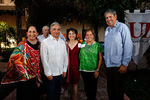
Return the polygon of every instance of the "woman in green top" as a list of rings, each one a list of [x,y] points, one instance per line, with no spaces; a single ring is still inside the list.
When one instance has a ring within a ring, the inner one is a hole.
[[[80,51],[79,56],[80,63],[79,70],[80,72],[81,70],[81,74],[83,79],[85,92],[87,97],[87,100],[96,100],[97,83],[98,81],[99,72],[102,62],[102,53],[104,50],[102,46],[97,42],[93,40],[94,36],[94,34],[92,30],[86,30],[84,36],[85,34],[86,41],[82,42]]]

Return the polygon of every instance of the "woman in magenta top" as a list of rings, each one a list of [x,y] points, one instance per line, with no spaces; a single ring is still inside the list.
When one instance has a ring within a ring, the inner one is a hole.
[[[79,47],[80,43],[77,38],[77,30],[73,28],[69,28],[68,30],[67,28],[67,42],[69,61],[68,69],[67,80],[68,81],[70,85],[69,84],[70,95],[70,99],[73,100],[77,100],[77,87],[79,80],[79,61],[78,56],[80,49]]]

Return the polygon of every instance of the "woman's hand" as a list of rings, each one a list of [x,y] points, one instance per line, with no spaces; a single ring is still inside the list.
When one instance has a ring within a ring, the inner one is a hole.
[[[95,71],[94,76],[96,78],[98,78],[99,74],[99,71]]]

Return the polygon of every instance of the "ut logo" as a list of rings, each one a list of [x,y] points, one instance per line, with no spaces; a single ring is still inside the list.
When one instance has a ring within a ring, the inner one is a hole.
[[[147,34],[150,30],[150,23],[146,22],[139,22],[139,23],[141,26],[141,32],[139,36],[135,36],[134,33],[134,24],[137,22],[129,22],[130,26],[130,30],[132,38],[137,38],[141,37],[141,35],[143,39],[144,38],[148,38],[147,35]],[[146,24],[146,27],[145,32],[143,36],[142,35],[143,32],[142,31],[143,25]]]

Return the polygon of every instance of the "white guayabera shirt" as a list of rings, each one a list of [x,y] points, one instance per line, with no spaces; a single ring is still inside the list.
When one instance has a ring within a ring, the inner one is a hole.
[[[51,75],[56,76],[61,75],[62,73],[67,71],[68,61],[68,57],[66,47],[65,41],[63,41],[63,40],[59,38],[58,41],[52,36],[51,36],[47,38],[42,41],[40,51],[41,58],[44,70],[44,72],[47,77]]]

